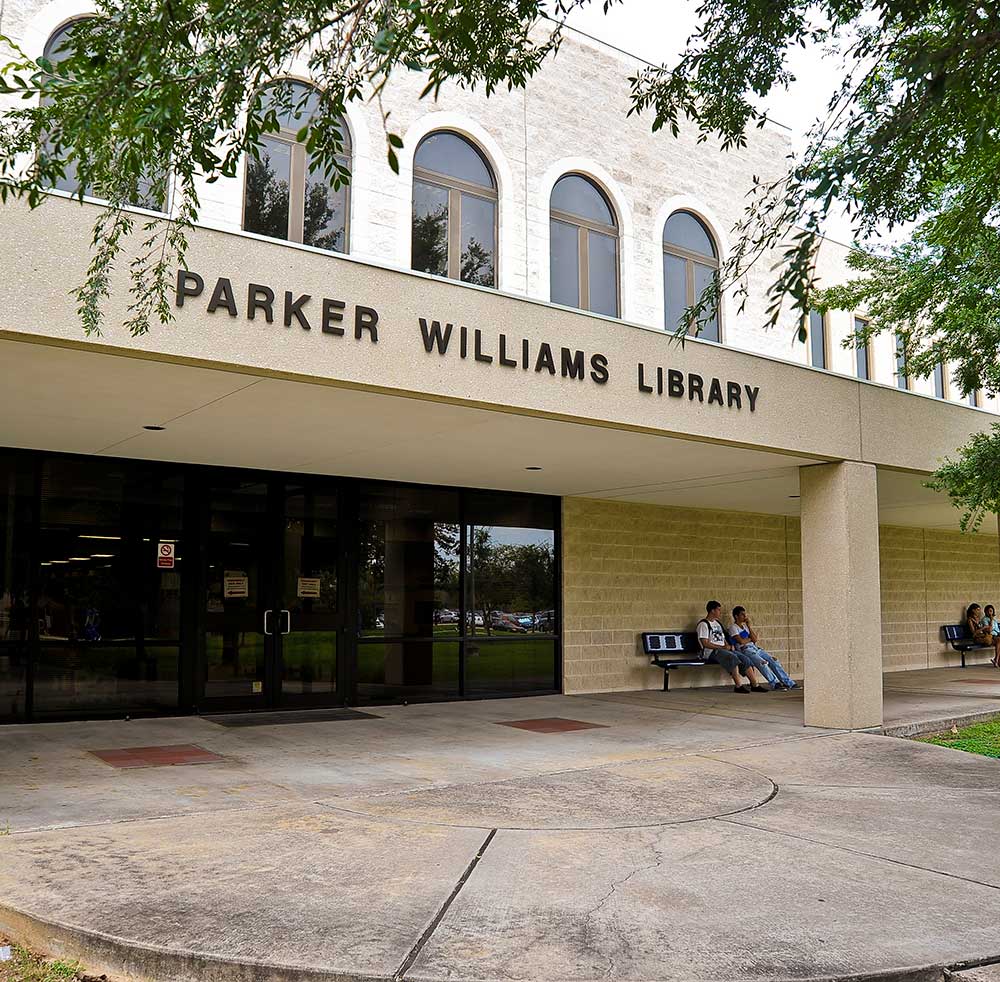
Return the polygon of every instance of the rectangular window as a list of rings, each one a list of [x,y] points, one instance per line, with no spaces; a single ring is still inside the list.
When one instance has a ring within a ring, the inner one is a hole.
[[[946,385],[944,367],[942,363],[938,363],[935,367],[933,374],[934,392],[935,396],[940,399],[946,398]]]
[[[825,369],[827,365],[826,358],[826,327],[824,315],[818,311],[811,311],[809,315],[809,333],[810,357],[812,366]]]
[[[577,308],[580,303],[579,232],[575,226],[551,218],[550,224],[551,247],[550,290],[551,302]]]
[[[617,238],[588,229],[589,293],[589,308],[594,312],[610,316],[618,316],[617,277]]]
[[[461,233],[460,280],[493,288],[496,283],[496,266],[494,242],[494,231],[496,227],[496,202],[472,194],[461,193]]]
[[[980,404],[980,398],[978,390],[974,390],[968,394],[968,404],[974,408],[978,408]]]
[[[259,159],[251,157],[248,162],[247,181],[245,200],[244,228],[248,231],[273,238],[285,240],[289,239],[289,221],[291,170],[291,146],[286,142],[269,137],[260,137]]]
[[[686,280],[686,263],[684,259],[664,252],[663,261],[665,300],[665,329],[671,332],[686,329],[683,319],[684,312],[688,306]]]
[[[906,355],[901,339],[896,338],[896,383],[897,387],[904,390],[909,389],[909,380],[907,372]]]
[[[855,351],[856,369],[856,377],[863,380],[871,380],[871,375],[870,354],[868,344],[856,345]],[[856,332],[863,329],[867,326],[867,321],[858,317],[854,317],[854,327]]]
[[[415,180],[413,186],[412,269],[440,276],[448,276],[448,239],[449,195],[447,189]]]

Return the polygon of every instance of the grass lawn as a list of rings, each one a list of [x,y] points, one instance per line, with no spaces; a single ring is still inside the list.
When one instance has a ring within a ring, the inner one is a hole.
[[[964,727],[955,732],[948,732],[920,738],[919,741],[1000,759],[1000,716],[991,720]]]
[[[77,963],[60,960],[50,960],[0,937],[0,948],[11,945],[11,960],[0,961],[0,982],[73,982],[93,977],[85,976]]]

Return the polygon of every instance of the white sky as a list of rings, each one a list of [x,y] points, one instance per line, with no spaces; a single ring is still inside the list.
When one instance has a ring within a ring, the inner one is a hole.
[[[697,0],[623,0],[604,15],[602,0],[592,0],[590,5],[574,12],[568,23],[576,28],[654,64],[673,63],[682,51],[686,40],[696,27]],[[795,47],[790,54],[788,64],[797,79],[788,90],[776,89],[764,102],[773,121],[790,128],[794,146],[800,147],[806,132],[825,111],[830,97],[841,78],[838,59],[817,47],[801,48]],[[847,244],[854,239],[846,219],[833,217],[827,223],[826,234]]]

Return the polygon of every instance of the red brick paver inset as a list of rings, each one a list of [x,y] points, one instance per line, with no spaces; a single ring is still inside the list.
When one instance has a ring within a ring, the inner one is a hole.
[[[594,728],[608,728],[603,724],[597,724],[565,718],[548,718],[530,719],[506,722],[499,722],[497,724],[527,730],[533,732],[551,734]]]
[[[111,766],[122,768],[150,767],[210,763],[222,761],[223,757],[195,745],[184,744],[176,745],[95,750],[89,752]]]

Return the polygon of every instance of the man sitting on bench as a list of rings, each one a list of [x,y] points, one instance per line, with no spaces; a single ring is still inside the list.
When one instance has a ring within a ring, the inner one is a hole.
[[[758,668],[773,688],[784,689],[796,688],[796,683],[788,675],[777,658],[758,646],[759,637],[751,624],[745,608],[737,605],[732,611],[733,622],[728,630],[731,642],[735,649],[750,659],[754,666]]]
[[[727,640],[725,632],[719,620],[722,607],[718,601],[711,600],[706,605],[707,616],[698,622],[697,633],[702,650],[702,658],[706,661],[712,661],[718,664],[729,673],[734,682],[734,691],[738,693],[761,692],[770,691],[770,687],[755,667],[749,657],[733,649]]]

